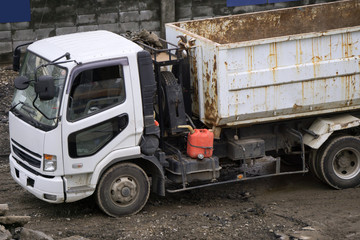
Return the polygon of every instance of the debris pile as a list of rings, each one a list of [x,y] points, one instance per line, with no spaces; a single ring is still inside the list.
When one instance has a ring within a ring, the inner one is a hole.
[[[55,240],[51,237],[42,232],[26,228],[23,226],[31,220],[31,216],[12,216],[7,214],[9,210],[8,204],[0,204],[0,240]],[[80,236],[71,236],[71,237],[59,239],[62,240],[90,240]]]
[[[163,47],[159,37],[155,34],[146,30],[143,30],[139,32],[132,32],[128,31],[124,34],[122,34],[122,36],[134,42],[141,43],[147,45],[156,49],[162,49]]]

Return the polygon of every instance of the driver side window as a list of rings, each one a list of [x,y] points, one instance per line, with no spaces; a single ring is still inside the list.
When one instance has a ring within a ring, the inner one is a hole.
[[[68,109],[68,121],[75,121],[86,117],[91,114],[95,114],[123,102],[125,99],[125,90],[123,69],[121,65],[117,65],[113,66],[110,66],[86,70],[80,73],[74,80],[71,88]]]

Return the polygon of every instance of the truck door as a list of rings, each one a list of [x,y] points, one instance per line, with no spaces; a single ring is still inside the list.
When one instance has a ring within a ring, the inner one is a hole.
[[[63,125],[62,146],[63,144],[64,169],[65,175],[70,175],[81,173],[92,172],[98,162],[115,149],[126,148],[135,146],[135,132],[134,109],[132,98],[132,94],[129,65],[127,59],[122,59],[114,61],[107,61],[102,63],[90,64],[78,67],[71,73],[69,86],[67,89],[68,97],[65,103],[66,109],[64,109]]]

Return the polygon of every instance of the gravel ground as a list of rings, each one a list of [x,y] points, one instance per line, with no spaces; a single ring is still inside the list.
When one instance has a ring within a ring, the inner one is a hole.
[[[286,176],[251,181],[176,194],[169,194],[164,198],[153,195],[143,210],[137,215],[119,218],[112,218],[105,215],[98,209],[92,197],[75,203],[54,205],[41,201],[24,190],[13,181],[9,173],[8,159],[2,158],[0,162],[0,203],[8,203],[12,214],[17,215],[28,215],[32,217],[26,228],[42,231],[56,239],[77,235],[83,236],[90,239],[240,239],[360,239],[360,189],[333,190],[315,180],[310,174]]]
[[[310,174],[285,176],[250,181],[175,194],[169,194],[164,198],[153,195],[143,210],[137,215],[119,218],[112,218],[105,215],[98,209],[92,197],[75,203],[54,205],[39,200],[24,190],[13,181],[10,175],[8,161],[5,156],[9,153],[9,144],[7,116],[13,92],[12,81],[15,75],[12,71],[4,70],[4,66],[0,66],[0,126],[1,130],[0,161],[0,202],[9,204],[11,214],[18,215],[28,215],[32,217],[26,227],[43,232],[57,239],[75,235],[79,235],[92,239],[228,239],[360,239],[360,189],[334,190],[316,180]]]
[[[10,150],[9,145],[8,122],[8,113],[12,99],[14,90],[13,85],[13,80],[17,75],[17,73],[10,70],[5,70],[10,68],[10,66],[0,65],[0,132],[1,136],[0,145],[0,155],[7,155]]]

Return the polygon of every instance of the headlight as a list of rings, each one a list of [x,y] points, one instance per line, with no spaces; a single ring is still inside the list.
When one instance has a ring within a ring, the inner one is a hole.
[[[44,154],[43,170],[49,172],[54,172],[57,168],[57,163],[56,159],[57,159],[55,155]]]

